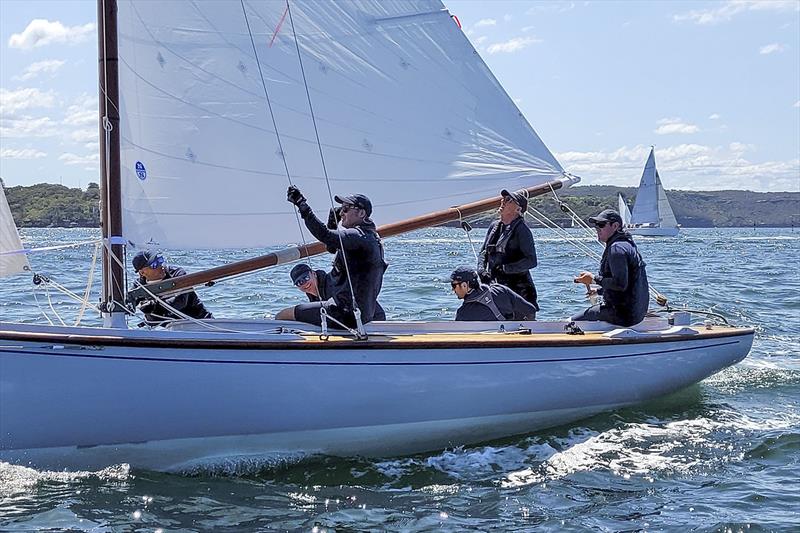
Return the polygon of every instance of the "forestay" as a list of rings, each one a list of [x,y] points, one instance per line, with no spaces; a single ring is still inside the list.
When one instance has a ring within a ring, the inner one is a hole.
[[[668,201],[656,167],[654,149],[651,149],[640,182],[634,207],[631,218],[631,224],[651,224],[663,227],[677,227],[677,222]]]
[[[23,251],[22,243],[13,218],[2,185],[0,185],[0,277],[3,277],[24,272],[29,272],[30,268],[27,256]]]
[[[135,245],[189,248],[227,248],[265,246],[303,241],[293,208],[284,198],[289,181],[300,187],[322,219],[331,205],[296,45],[299,49],[332,193],[362,192],[372,198],[378,225],[499,194],[499,189],[527,187],[562,176],[563,170],[438,0],[392,1],[338,1],[246,2],[216,1],[159,2],[127,0],[119,3],[123,219],[124,237]]]

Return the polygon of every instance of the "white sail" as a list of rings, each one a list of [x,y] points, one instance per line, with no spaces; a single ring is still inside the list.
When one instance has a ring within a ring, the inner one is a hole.
[[[623,221],[623,226],[629,226],[631,219],[631,213],[624,199],[621,194],[618,194],[618,211]]]
[[[190,248],[224,248],[274,245],[302,240],[294,209],[286,200],[287,170],[322,219],[331,205],[296,46],[300,52],[328,176],[333,194],[361,192],[369,196],[375,206],[373,220],[383,224],[498,194],[500,189],[535,185],[562,176],[563,170],[478,55],[439,0],[387,1],[291,1],[289,14],[286,2],[245,2],[246,15],[239,2],[221,1],[156,2],[127,0],[119,3],[123,219],[124,237],[133,243]],[[261,71],[250,42],[253,35]],[[281,138],[276,136],[270,106]]]
[[[0,184],[0,277],[10,276],[11,275],[30,271],[30,266],[26,254],[21,252],[23,249],[20,237],[2,186]]]
[[[654,154],[654,149],[651,149],[641,179],[631,218],[631,225],[640,225],[652,227],[671,228],[677,228],[677,222],[668,201],[657,171]]]
[[[673,211],[667,198],[666,193],[661,182],[659,173],[656,169],[656,186],[658,193],[658,210],[660,218],[660,225],[663,227],[677,227],[678,225]]]

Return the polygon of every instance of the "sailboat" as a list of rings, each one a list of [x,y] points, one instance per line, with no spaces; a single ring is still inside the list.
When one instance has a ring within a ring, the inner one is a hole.
[[[22,253],[23,249],[19,233],[13,219],[11,211],[2,184],[0,184],[0,277],[4,277],[24,273],[30,272],[30,265],[26,254]]]
[[[371,197],[382,237],[467,217],[498,206],[500,189],[524,189],[531,197],[569,186],[579,179],[566,173],[496,80],[440,1],[167,2],[102,0],[99,4],[102,225],[104,248],[103,327],[68,327],[0,322],[0,460],[43,468],[94,469],[117,463],[156,470],[185,471],[217,462],[305,454],[389,456],[481,442],[561,424],[677,391],[744,359],[752,346],[754,329],[719,324],[695,326],[687,312],[670,312],[630,328],[587,322],[565,331],[566,322],[373,322],[354,330],[333,332],[294,322],[226,319],[181,320],[159,329],[127,328],[125,252],[145,248],[221,249],[290,246],[279,251],[147,286],[146,291],[162,295],[325,252],[321,243],[312,242],[284,197],[288,184],[299,184],[312,207],[332,205],[332,192],[361,192]]]
[[[631,234],[645,236],[674,237],[680,232],[678,224],[668,200],[655,164],[654,147],[652,147],[643,171],[628,229]]]

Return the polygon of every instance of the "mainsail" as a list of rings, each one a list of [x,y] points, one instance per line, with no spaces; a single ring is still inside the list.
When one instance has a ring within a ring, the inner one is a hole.
[[[127,0],[119,3],[119,48],[123,237],[136,245],[187,248],[228,248],[265,246],[306,241],[284,192],[290,182],[298,185],[322,217],[330,204],[329,181],[333,194],[360,192],[372,197],[375,221],[381,225],[494,195],[501,189],[528,187],[560,177],[564,171],[479,56],[439,0],[387,1],[347,1],[235,2],[216,0],[159,3]]]
[[[26,255],[23,251],[21,240],[2,186],[0,184],[0,277],[3,277],[25,272],[30,272],[30,266]]]
[[[668,201],[655,164],[654,149],[651,148],[641,179],[630,223],[634,225],[650,225],[662,227],[677,227],[677,222]]]

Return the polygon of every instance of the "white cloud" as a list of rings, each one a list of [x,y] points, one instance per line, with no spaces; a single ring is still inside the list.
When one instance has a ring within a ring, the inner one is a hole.
[[[549,2],[537,2],[524,13],[527,15],[534,15],[545,12],[556,13],[561,13],[569,11],[575,8],[575,2],[556,2],[553,1]]]
[[[4,118],[0,119],[0,137],[13,138],[40,137],[51,137],[59,134],[58,124],[49,117],[42,117],[36,118],[28,116],[21,116],[16,118]]]
[[[510,14],[505,14],[503,17],[504,22],[510,22],[512,19],[513,21],[513,16]]]
[[[65,153],[60,155],[58,159],[63,162],[67,165],[96,165],[99,161],[99,154],[97,153],[85,155],[79,155],[71,153]]]
[[[0,157],[10,159],[38,159],[46,156],[47,154],[38,150],[29,148],[25,149],[11,149],[5,148],[0,150]]]
[[[785,50],[785,46],[781,44],[777,43],[773,43],[760,47],[759,52],[760,54],[765,55],[782,52]]]
[[[522,28],[521,27],[521,31],[526,33],[535,29],[535,26],[526,26]]]
[[[708,118],[708,119],[713,120],[718,120],[720,117],[720,115],[716,113],[712,113]]]
[[[797,177],[800,172],[800,159],[781,161],[752,162],[744,157],[743,150],[754,151],[755,146],[737,142],[725,147],[715,147],[696,144],[683,144],[656,148],[656,162],[666,189],[702,190],[743,189],[761,191],[798,191],[800,187]],[[582,177],[582,184],[611,184],[621,186],[637,186],[650,148],[641,144],[633,147],[624,146],[613,151],[571,152],[555,154],[561,163],[571,172]]]
[[[532,44],[541,42],[543,40],[532,37],[517,37],[504,42],[492,44],[487,47],[487,51],[489,54],[502,53],[513,53],[523,49]]]
[[[97,125],[99,112],[97,98],[84,93],[76,99],[74,103],[67,107],[63,123],[69,127],[82,126]]]
[[[54,106],[56,102],[56,95],[53,91],[43,92],[36,88],[24,88],[11,91],[0,87],[0,115],[9,117],[17,113],[18,111],[37,108],[50,108]]]
[[[679,134],[690,134],[700,131],[699,127],[693,124],[686,123],[679,118],[666,118],[658,121],[658,126],[654,133],[661,135],[678,133]]]
[[[477,27],[495,26],[497,22],[495,19],[482,19],[475,23],[474,27],[479,28]]]
[[[482,36],[478,37],[473,40],[476,45],[480,45],[484,43],[488,38],[487,36]]]
[[[714,8],[691,11],[674,15],[673,20],[677,22],[688,21],[701,25],[710,25],[728,21],[740,14],[752,11],[797,12],[800,11],[800,4],[795,0],[730,0],[721,4],[715,4]]]
[[[32,79],[42,74],[50,74],[51,78],[65,63],[65,61],[59,60],[46,60],[44,61],[34,62],[26,68],[22,75],[14,77],[15,80],[26,81]]]
[[[729,144],[729,150],[734,153],[739,154],[748,151],[753,151],[756,149],[756,145],[737,142],[733,142]]]
[[[798,100],[798,101],[794,103],[792,107],[796,108],[800,108],[800,100]]]
[[[56,43],[73,44],[83,42],[89,39],[95,32],[95,23],[90,23],[80,26],[67,27],[58,21],[51,21],[44,19],[33,19],[21,33],[11,35],[8,42],[9,48],[17,48],[26,50]]]

